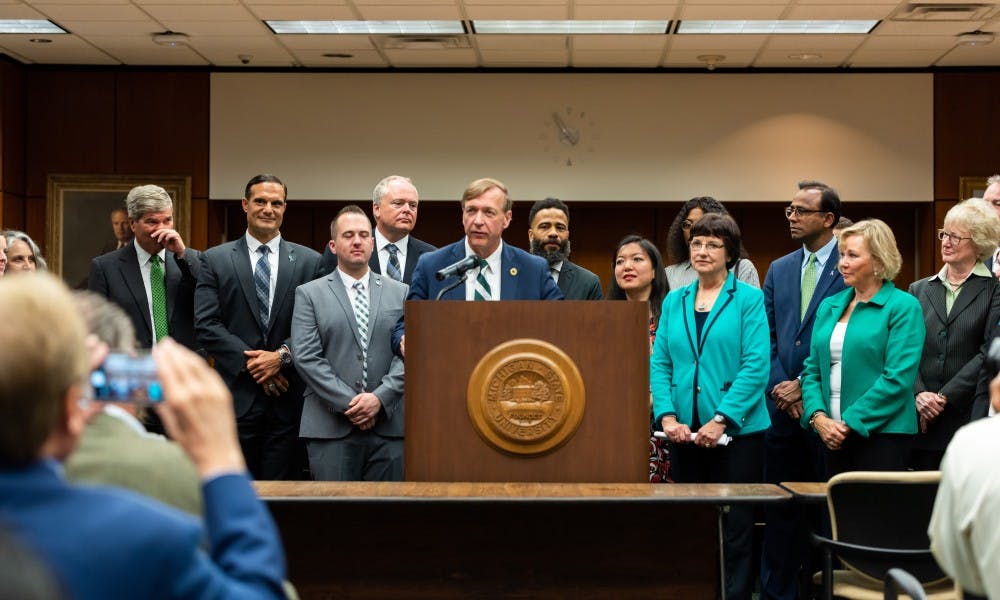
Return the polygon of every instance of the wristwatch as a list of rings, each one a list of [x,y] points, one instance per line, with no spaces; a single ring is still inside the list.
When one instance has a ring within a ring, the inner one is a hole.
[[[286,345],[282,345],[278,350],[278,355],[282,366],[290,366],[292,363],[292,357],[290,352]]]
[[[726,418],[722,415],[717,413],[713,416],[712,420],[716,423],[721,424],[726,424]]]

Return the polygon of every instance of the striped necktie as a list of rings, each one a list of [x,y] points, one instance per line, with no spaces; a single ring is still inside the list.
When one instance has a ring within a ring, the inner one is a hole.
[[[807,259],[806,266],[803,275],[801,285],[800,320],[804,318],[816,287],[816,253],[810,253]]]
[[[492,299],[492,290],[485,276],[485,270],[488,266],[487,260],[479,257],[479,272],[476,279],[474,290],[474,300],[479,301],[487,301]]]
[[[362,357],[363,379],[367,389],[367,358],[369,315],[369,303],[366,291],[364,285],[361,281],[356,281],[353,286],[354,292],[353,307],[358,327],[358,331],[362,342]]]
[[[397,281],[402,281],[402,277],[400,265],[398,258],[398,247],[392,243],[386,244],[386,249],[389,254],[389,258],[386,271],[388,276]]]
[[[165,285],[165,275],[162,261],[159,255],[155,254],[150,257],[150,289],[152,298],[153,320],[155,341],[159,341],[164,337],[168,335],[168,326]]]
[[[261,255],[256,264],[254,275],[255,288],[257,297],[259,314],[262,325],[267,328],[269,320],[270,298],[270,267],[268,259],[269,247],[265,245],[261,245],[257,250]]]

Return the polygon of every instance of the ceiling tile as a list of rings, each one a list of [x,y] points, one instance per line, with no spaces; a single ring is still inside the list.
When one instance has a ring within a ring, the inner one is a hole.
[[[409,5],[392,5],[373,5],[357,6],[363,20],[461,20],[463,16],[457,7],[452,5],[417,6]]]
[[[790,7],[787,13],[783,15],[783,19],[796,20],[839,20],[843,19],[858,20],[881,20],[887,18],[894,10],[894,5],[884,5],[872,4],[870,5],[799,5]]]
[[[0,34],[0,47],[5,48],[31,62],[43,64],[117,64],[118,62],[82,39],[71,35],[46,36],[54,42],[46,44],[30,43],[30,36],[10,34]]]
[[[864,51],[875,50],[913,50],[948,49],[955,46],[959,41],[953,36],[925,36],[879,35],[877,36],[869,36],[863,47]]]
[[[568,65],[568,52],[565,48],[561,50],[531,51],[521,50],[494,50],[481,52],[483,66],[492,67],[518,67],[522,66],[543,67],[564,67]]]
[[[134,6],[128,5],[48,5],[39,8],[50,18],[57,21],[89,20],[94,21],[129,21],[148,20],[150,16]]]
[[[779,5],[785,6],[789,0],[685,0],[684,6],[705,5],[709,5],[728,6],[733,7],[745,5],[760,5],[764,4]]]
[[[753,63],[753,67],[764,68],[812,68],[835,67],[840,66],[850,54],[850,50],[827,50],[815,53],[822,55],[817,59],[806,61],[789,58],[789,54],[797,54],[798,52],[786,50],[765,50],[759,54]]]
[[[958,46],[937,61],[936,66],[987,66],[994,67],[1000,64],[1000,44],[994,42],[993,44],[982,46]]]
[[[201,36],[226,36],[270,34],[270,30],[261,22],[256,20],[248,21],[185,21],[163,20],[162,24],[172,31],[184,33],[192,37]]]
[[[553,4],[535,6],[520,6],[502,5],[498,6],[470,5],[466,7],[466,15],[473,20],[560,20],[569,18],[569,10],[565,5]]]
[[[671,36],[671,50],[696,50],[700,53],[716,50],[743,50],[758,49],[770,36],[753,34],[743,35],[697,35],[693,34]]]
[[[850,67],[884,68],[898,67],[922,68],[931,66],[946,51],[938,50],[889,50],[869,51],[862,48],[850,58]]]
[[[420,5],[456,5],[456,0],[391,0],[391,4]],[[386,0],[354,0],[354,4],[358,6],[369,5],[378,5],[386,3]]]
[[[765,20],[778,19],[786,8],[781,5],[741,5],[735,6],[713,5],[695,5],[682,8],[679,18],[683,20],[711,20],[715,19],[732,20]]]
[[[574,8],[573,15],[575,19],[621,19],[654,20],[673,19],[676,9],[676,5],[657,5],[615,4],[613,5],[578,5]]]
[[[981,21],[947,22],[916,22],[884,21],[872,32],[879,35],[954,35],[978,29],[985,23]]]
[[[49,18],[48,15],[42,13],[24,4],[9,4],[11,5],[0,4],[0,19],[44,19]]]
[[[93,42],[94,37],[141,35],[148,37],[163,30],[163,26],[149,19],[138,21],[69,21],[62,25],[74,33],[85,37]]]
[[[132,4],[131,0],[27,0],[27,3],[36,6],[46,6],[56,4],[84,4],[88,5],[109,4],[115,4],[119,5]],[[18,3],[16,0],[14,3]]]
[[[661,56],[661,52],[639,51],[610,51],[578,50],[574,49],[571,66],[582,68],[593,67],[653,68],[658,67]]]
[[[677,4],[677,0],[626,0],[623,5],[663,6],[672,6]],[[574,0],[573,4],[577,7],[592,5],[600,5],[612,7],[619,5],[615,2],[606,0]]]
[[[374,50],[370,37],[365,35],[282,35],[277,37],[280,43],[291,49],[307,51],[315,50],[321,52],[344,50]]]
[[[698,67],[705,68],[705,63],[697,59],[698,55],[709,53],[704,51],[675,50],[671,50],[664,61],[662,66],[683,68],[686,67]],[[721,69],[736,67],[748,67],[755,56],[757,51],[735,50],[730,50],[721,52],[726,58],[715,66]]]
[[[889,5],[894,8],[900,4],[899,0],[840,0],[839,4],[848,5]],[[830,4],[830,0],[797,0],[798,4],[806,5],[815,4]],[[935,0],[935,2],[943,3],[947,2],[947,0]]]
[[[148,13],[158,20],[167,21],[238,21],[257,20],[255,16],[242,6],[216,5],[181,5],[172,4],[168,5],[147,5],[143,7]]]
[[[517,5],[521,6],[526,5],[556,5],[568,7],[570,1],[566,0],[502,0],[502,3],[495,0],[463,0],[466,7],[485,5],[489,6],[508,5]]]
[[[345,6],[349,3],[345,0],[242,0],[245,5],[252,6],[264,5],[302,6]]]
[[[386,50],[385,53],[391,64],[395,66],[408,67],[430,66],[439,67],[477,67],[477,58],[475,52],[471,49],[451,49],[449,50]]]
[[[264,4],[249,7],[251,11],[259,20],[354,20],[358,17],[349,7],[343,6],[297,5]]]
[[[635,36],[619,35],[578,35],[572,37],[574,49],[583,50],[635,50],[661,52],[669,37],[665,35],[639,35]]]
[[[774,35],[768,40],[767,45],[768,50],[781,50],[802,52],[830,50],[850,50],[856,48],[868,38],[860,35]]]
[[[481,35],[474,38],[477,46],[482,50],[517,50],[521,51],[530,50],[544,51],[565,50],[568,40],[567,36],[533,35]]]

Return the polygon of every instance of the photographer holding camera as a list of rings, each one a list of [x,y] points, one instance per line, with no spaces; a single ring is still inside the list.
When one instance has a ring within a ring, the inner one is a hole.
[[[201,478],[205,507],[204,529],[195,518],[130,492],[109,488],[75,486],[64,481],[58,462],[73,452],[87,418],[79,400],[84,396],[89,359],[85,328],[64,285],[48,275],[0,279],[0,314],[18,317],[0,322],[0,347],[18,349],[4,354],[0,372],[0,518],[17,538],[46,562],[69,595],[76,598],[283,598],[284,557],[274,524],[250,485],[236,436],[231,396],[219,377],[201,358],[165,337],[154,352],[165,401],[156,408],[167,430],[191,458]]]

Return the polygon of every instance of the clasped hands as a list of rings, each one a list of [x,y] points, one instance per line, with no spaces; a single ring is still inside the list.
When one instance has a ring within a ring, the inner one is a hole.
[[[920,432],[926,432],[928,425],[936,419],[942,412],[947,402],[946,397],[940,394],[927,391],[918,393],[915,397],[915,404],[919,417]]]
[[[381,408],[381,403],[377,396],[369,392],[364,392],[357,395],[349,402],[348,407],[344,414],[353,424],[361,430],[367,430],[372,428],[375,424],[376,418]]]
[[[794,379],[777,383],[771,390],[771,395],[775,403],[776,407],[786,413],[792,419],[797,420],[801,417],[803,410],[801,385],[798,379]]]
[[[831,450],[838,450],[842,445],[847,436],[850,434],[851,430],[846,424],[835,420],[822,413],[817,414],[813,422],[813,427],[821,439],[824,445]]]
[[[247,350],[243,352],[247,357],[246,368],[256,383],[262,386],[265,394],[276,397],[287,391],[289,384],[287,379],[281,372],[281,360],[277,351],[254,350]]]
[[[718,445],[719,440],[725,431],[726,425],[711,421],[700,428],[692,441],[692,432],[688,425],[678,422],[675,416],[664,416],[661,421],[661,426],[671,443],[679,444],[692,443],[700,447],[713,448]]]

